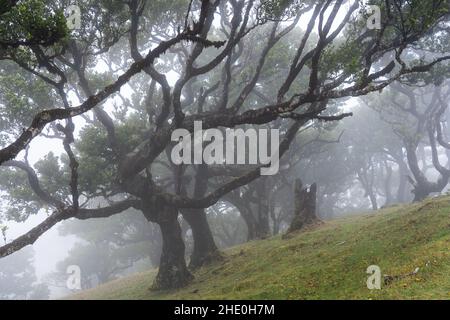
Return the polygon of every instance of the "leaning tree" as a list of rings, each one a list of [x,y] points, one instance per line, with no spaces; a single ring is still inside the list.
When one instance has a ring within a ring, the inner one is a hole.
[[[44,207],[50,214],[43,222],[25,234],[0,248],[0,257],[7,256],[36,241],[40,236],[59,222],[73,218],[82,220],[112,216],[133,207],[148,220],[159,225],[163,242],[159,269],[154,288],[174,288],[186,285],[192,277],[185,260],[185,249],[178,218],[181,213],[192,227],[196,257],[199,265],[217,250],[205,217],[205,210],[233,191],[259,179],[261,166],[237,168],[239,175],[221,162],[211,165],[174,165],[170,158],[172,133],[178,128],[193,132],[195,121],[201,121],[204,129],[245,128],[251,126],[277,128],[281,134],[279,157],[283,156],[301,128],[313,120],[339,120],[348,115],[332,113],[326,106],[334,100],[381,91],[393,82],[412,74],[427,72],[438,64],[446,63],[450,56],[436,55],[427,60],[420,56],[404,59],[417,44],[439,36],[449,17],[449,1],[369,1],[374,5],[379,5],[383,13],[379,29],[367,28],[368,15],[361,1],[256,1],[252,0],[204,1],[84,1],[79,3],[82,15],[79,30],[68,30],[59,24],[61,12],[70,2],[62,0],[8,1],[8,6],[0,12],[0,54],[3,84],[0,91],[2,137],[0,155],[2,174],[1,189],[12,206],[3,219],[24,220]],[[36,163],[29,162],[29,153],[33,151],[33,141],[37,136],[61,143],[61,154],[51,153]],[[18,8],[29,8],[28,14],[33,14],[33,5],[48,11],[39,18],[41,28],[37,32]],[[282,47],[283,39],[293,34],[299,35],[291,38],[288,51]],[[20,33],[10,35],[6,29],[15,23]]]
[[[450,87],[448,81],[440,82],[434,83],[423,83],[422,85],[414,86],[396,83],[381,98],[382,103],[375,107],[376,101],[370,105],[375,108],[383,115],[382,120],[390,126],[391,134],[401,141],[401,150],[398,155],[408,166],[410,172],[408,176],[414,197],[414,201],[421,201],[430,194],[442,192],[449,183],[450,175],[450,170],[444,160],[448,162],[450,151],[450,145],[448,141],[448,99],[450,95]],[[431,177],[434,170],[436,178]]]

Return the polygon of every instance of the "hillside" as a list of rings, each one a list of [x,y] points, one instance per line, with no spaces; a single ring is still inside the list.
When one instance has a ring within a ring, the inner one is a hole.
[[[73,295],[69,299],[450,299],[450,197],[441,197],[408,206],[396,206],[371,213],[329,221],[315,228],[300,233],[287,241],[278,236],[270,239],[252,242],[226,250],[224,262],[197,271],[195,281],[188,287],[178,291],[162,292],[149,291],[154,271],[137,274]],[[419,273],[395,280],[388,285],[382,285],[382,290],[368,290],[366,286],[367,275],[366,270],[369,265],[379,265],[383,273],[392,276],[407,275],[419,267]]]

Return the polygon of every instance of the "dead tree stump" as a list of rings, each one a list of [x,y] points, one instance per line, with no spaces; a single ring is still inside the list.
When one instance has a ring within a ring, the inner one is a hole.
[[[294,187],[294,196],[295,200],[294,205],[294,217],[288,230],[286,234],[287,235],[293,232],[300,230],[309,225],[315,224],[320,221],[317,216],[316,211],[316,202],[317,186],[314,182],[309,188],[306,187],[304,188],[300,179],[296,179]]]

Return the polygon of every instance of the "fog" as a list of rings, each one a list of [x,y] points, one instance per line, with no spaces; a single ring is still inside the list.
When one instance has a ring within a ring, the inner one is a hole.
[[[363,213],[376,215],[381,208],[421,201],[448,193],[450,174],[450,142],[449,13],[430,12],[430,21],[411,25],[399,18],[400,12],[418,20],[419,10],[406,2],[392,7],[390,15],[384,14],[380,30],[369,27],[373,12],[366,7],[367,1],[332,1],[327,5],[319,1],[236,1],[219,1],[207,5],[197,1],[154,3],[133,0],[126,4],[79,1],[81,25],[44,41],[35,35],[28,40],[25,21],[15,34],[7,28],[9,16],[0,11],[0,144],[2,150],[0,166],[0,299],[58,299],[141,271],[158,269],[152,289],[176,289],[188,285],[197,269],[219,259],[226,248],[297,231],[315,223]],[[229,164],[220,154],[231,146],[217,137],[234,128],[243,132],[241,154],[234,149],[233,157],[251,159],[250,151],[262,147],[279,155],[275,174],[259,175],[268,163]],[[177,159],[196,158],[195,139],[173,137],[177,128],[194,137],[197,120],[215,137],[200,143],[216,162],[175,163],[172,151],[178,146]],[[65,9],[66,1],[43,1],[42,14],[47,23],[55,19],[52,7]],[[261,130],[279,132],[277,144],[255,140]],[[15,6],[4,11],[14,14]]]

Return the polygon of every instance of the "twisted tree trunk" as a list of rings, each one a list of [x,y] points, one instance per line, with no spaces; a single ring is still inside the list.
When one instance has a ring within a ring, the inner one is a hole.
[[[190,258],[189,269],[194,270],[204,265],[221,259],[220,253],[215,243],[213,236],[209,227],[206,215],[204,209],[186,209],[182,211],[183,216],[191,227],[194,243],[194,248]]]
[[[154,281],[152,288],[156,290],[167,289],[173,289],[180,288],[187,285],[193,278],[186,265],[185,256],[185,245],[182,237],[181,230],[178,220],[178,212],[177,208],[165,205],[158,206],[153,204],[153,207],[146,206],[144,209],[144,216],[150,221],[156,223],[160,226],[162,237],[162,251],[158,273]]]
[[[209,225],[207,219],[205,209],[185,209],[180,211],[187,222],[188,222],[191,228],[194,242],[194,247],[190,259],[189,268],[193,270],[211,262],[222,259],[220,253],[216,245]],[[198,166],[198,169],[195,178],[195,184],[193,196],[195,198],[201,198],[205,196],[208,184],[208,169],[207,165],[203,164]],[[187,190],[183,190],[185,194]]]

